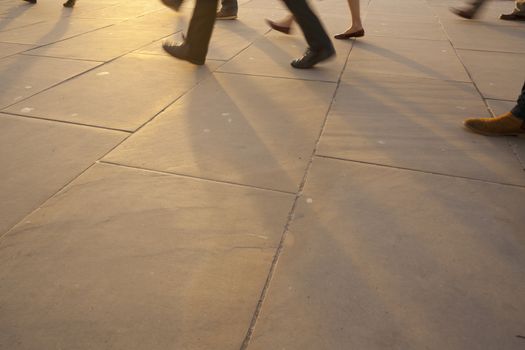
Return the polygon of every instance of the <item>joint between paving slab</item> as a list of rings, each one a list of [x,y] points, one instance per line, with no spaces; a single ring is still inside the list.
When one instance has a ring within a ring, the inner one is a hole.
[[[117,24],[119,23],[112,23],[114,24],[109,24],[109,25],[98,28],[81,33],[65,38],[55,41],[40,45],[37,45],[37,46],[25,51],[24,52],[40,48],[57,43],[71,39],[90,33],[103,29],[108,28]],[[43,22],[38,22],[41,23]]]
[[[77,74],[70,77],[64,80],[50,86],[36,93],[19,100],[16,101],[4,107],[3,107],[2,111],[16,104],[26,100],[37,95],[47,91],[51,89],[69,81],[75,78],[92,71],[108,63],[109,62],[102,62],[102,63]],[[46,57],[44,56],[30,55],[33,57]],[[25,54],[24,54],[26,56],[30,56]],[[61,58],[64,59],[68,59],[66,58]]]
[[[133,134],[133,131],[122,129],[107,127],[100,126],[69,121],[55,119],[42,117],[25,115],[9,112],[0,111],[0,113],[7,115],[32,119],[48,121],[71,125],[86,127],[104,130],[122,132],[129,134]]]
[[[136,49],[131,50],[126,52],[107,61],[88,60],[78,59],[75,60],[83,61],[100,63],[100,64],[87,70],[80,73],[72,76],[68,78],[38,92],[4,107],[3,109],[7,109],[13,105],[19,103],[39,94],[40,94],[69,81],[90,72],[114,61],[126,55],[133,53],[140,54],[136,51],[144,47],[149,45],[157,40],[154,40],[143,45]],[[107,28],[117,24],[114,24],[103,27],[81,34],[65,39],[44,45],[38,46],[22,52],[22,55],[36,57],[45,57],[59,59],[69,60],[72,58],[62,57],[55,57],[43,55],[38,55],[26,53],[26,52],[56,43],[61,41],[70,39],[81,35],[93,32],[97,30]],[[158,112],[154,117],[149,120],[150,121],[158,115]],[[180,31],[176,31],[173,33],[169,35],[175,34]],[[161,40],[167,36],[159,38],[158,40]],[[177,97],[170,105],[178,99]],[[121,23],[125,21],[119,22]],[[188,92],[192,90],[190,89]]]
[[[290,195],[295,195],[298,193],[293,192],[275,189],[256,186],[228,181],[200,177],[191,175],[172,172],[163,171],[147,168],[132,166],[104,160],[98,160],[96,163],[119,167],[153,173],[165,175],[181,177],[191,179],[198,180],[220,184],[230,185],[253,189],[257,190],[273,192]]]
[[[0,241],[1,241],[12,231],[19,225],[26,220],[26,218],[30,216],[34,213],[39,210],[44,206],[46,205],[46,203],[66,189],[68,186],[81,176],[87,171],[95,165],[95,161],[94,163],[90,165],[83,171],[82,171],[70,181],[65,184],[59,189],[54,193],[52,194],[44,201],[37,207],[26,215],[19,221],[12,226],[3,233],[0,233]]]
[[[17,114],[2,112],[2,114],[22,117],[32,119],[37,119],[58,122],[65,124],[96,128],[103,130],[109,130],[113,131],[124,132],[128,134],[122,141],[110,149],[95,162],[81,172],[74,178],[52,194],[35,209],[29,213],[16,223],[4,233],[0,233],[0,240],[1,240],[27,217],[46,204],[52,198],[59,194],[78,178],[81,176],[96,164],[101,162],[101,159],[128,139],[133,133],[138,131],[143,127],[150,122],[170,106],[183,96],[191,91],[203,81],[210,78],[212,75],[211,73],[209,77],[204,79],[186,92],[172,101],[160,111],[134,131],[124,130],[77,123],[69,121],[65,121]],[[95,67],[75,76],[80,75],[97,68],[104,64]],[[101,163],[111,164],[108,162],[103,162]],[[148,169],[140,169],[145,171]],[[117,165],[122,166],[118,164],[112,164]],[[176,175],[175,173],[170,175]],[[287,194],[293,194],[292,192]],[[55,86],[61,83],[54,85]],[[109,61],[105,63],[111,62]],[[10,107],[8,106],[4,108]]]
[[[263,288],[248,330],[241,346],[240,350],[246,350],[248,347],[252,338],[254,331],[271,283],[280,257],[284,248],[284,243],[287,237],[291,223],[294,217],[296,208],[301,197],[311,168],[319,146],[320,140],[326,126],[329,114],[333,104],[341,82],[342,75],[345,70],[349,60],[350,54],[353,48],[353,45],[348,52],[345,63],[340,72],[332,97],[331,101],[327,109],[324,120],[311,156],[293,203],[289,213],[288,218],[286,223],[269,271],[265,284]]]
[[[492,181],[474,178],[465,176],[457,175],[428,171],[412,168],[403,167],[370,162],[363,161],[343,158],[325,155],[315,155],[319,158],[330,159],[340,161],[356,163],[367,165],[408,171],[421,173],[431,175],[442,176],[451,178],[455,178],[474,181],[480,182],[488,184],[507,186],[521,188],[525,188],[525,185],[523,185],[508,183]],[[525,175],[525,169],[521,170],[523,171]]]
[[[275,76],[271,75],[253,74],[237,72],[218,71],[214,71],[213,73],[218,74],[228,74],[244,76],[255,77],[262,77],[276,79],[283,79],[300,81],[315,82],[328,83],[335,84],[339,83],[337,81],[329,80],[320,80],[304,78],[294,77]]]
[[[103,64],[107,62],[106,61],[94,60],[90,59],[72,58],[64,57],[54,56],[39,54],[33,54],[28,51],[30,51],[34,49],[35,48],[18,53],[16,53],[24,56],[39,57],[51,58],[56,59],[69,60],[85,62],[90,62]]]
[[[499,51],[493,50],[486,50],[476,49],[466,48],[456,47],[452,46],[457,50],[468,51],[478,52],[482,52],[487,53],[485,52],[494,53],[498,53],[509,54],[520,55],[525,56],[525,53],[521,52],[509,51],[505,51],[497,50]]]

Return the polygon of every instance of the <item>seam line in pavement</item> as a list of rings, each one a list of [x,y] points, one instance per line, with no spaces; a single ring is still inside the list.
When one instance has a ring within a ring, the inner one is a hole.
[[[105,65],[109,64],[126,55],[135,53],[135,51],[139,50],[155,42],[155,41],[162,40],[165,36],[161,38],[153,40],[148,42],[136,49],[130,50],[107,61],[89,61],[87,62],[91,62],[101,63],[87,70],[70,77],[44,89],[32,95],[17,101],[2,108],[6,109],[16,104],[26,100],[32,97],[45,92],[51,89],[69,81],[75,78],[79,77],[96,69],[100,68]],[[20,53],[26,56],[37,57],[51,57],[49,56],[43,56],[34,54],[30,54]],[[31,50],[39,48],[45,46],[54,44],[56,42],[48,44],[33,48]],[[116,25],[114,24],[109,26],[98,29],[104,29]],[[71,59],[66,57],[61,57],[61,59]],[[171,35],[175,34],[179,31],[172,33]],[[84,33],[87,34],[95,31]],[[57,56],[52,58],[58,58]],[[87,60],[80,60],[81,61],[85,61]],[[78,36],[82,35],[80,33]],[[67,38],[67,40],[72,38]],[[139,52],[135,54],[140,54]]]
[[[322,124],[313,150],[309,161],[304,173],[303,177],[289,213],[288,218],[282,233],[280,241],[270,267],[267,278],[264,285],[250,324],[243,342],[241,345],[240,350],[246,350],[250,344],[258,320],[276,270],[278,262],[284,248],[284,244],[288,234],[290,226],[293,220],[297,206],[302,195],[303,190],[305,186],[322,136],[331,110],[340,85],[343,74],[349,61],[350,55],[354,46],[352,45],[348,51],[345,62],[341,70],[329,105],[326,111],[323,123]]]
[[[29,52],[27,52],[31,50],[26,50],[26,51],[18,53],[19,54],[24,56],[37,57],[49,58],[56,59],[69,60],[85,62],[90,62],[103,64],[107,62],[106,61],[78,58],[73,58],[63,57],[38,54],[34,54]]]
[[[7,115],[18,116],[28,118],[45,120],[64,123],[65,124],[69,124],[102,129],[124,132],[128,134],[123,140],[111,148],[98,159],[91,164],[86,169],[82,170],[68,182],[61,187],[38,205],[35,209],[31,211],[3,233],[0,232],[0,241],[28,217],[45,205],[49,201],[66,189],[69,185],[75,181],[81,176],[92,168],[96,164],[101,162],[101,159],[118,147],[136,132],[141,129],[181,98],[193,90],[197,86],[204,81],[211,78],[214,72],[210,72],[209,77],[204,78],[196,84],[185,93],[175,99],[138,128],[132,132],[118,129],[110,129],[88,125],[49,119],[45,119],[36,117],[31,117],[22,115],[18,115],[10,113],[0,112]],[[90,69],[92,70],[102,66],[103,64]],[[64,81],[54,85],[58,85],[64,82]],[[86,72],[80,73],[79,75],[86,73]],[[109,162],[103,162],[109,164]],[[175,173],[170,175],[176,175]]]
[[[402,170],[416,172],[426,174],[446,177],[455,178],[474,181],[497,185],[507,186],[521,188],[525,188],[525,185],[514,184],[510,183],[499,182],[474,178],[465,176],[457,175],[428,171],[412,168],[403,167],[383,164],[363,161],[348,159],[332,156],[325,155],[321,155],[317,154],[316,157],[334,160],[341,161],[356,163],[373,166]],[[525,177],[525,169],[523,171]]]
[[[17,222],[3,233],[0,232],[0,242],[12,231],[18,226],[24,222],[27,218],[44,206],[52,199],[66,189],[68,186],[96,164],[96,162],[92,163],[86,169],[80,172],[75,176],[70,181],[65,184],[43,201],[34,209],[30,211],[27,215],[25,215]]]
[[[468,51],[486,53],[499,53],[503,54],[520,55],[525,56],[525,52],[504,51],[491,50],[487,50],[475,49],[467,48],[455,47],[456,50],[464,51]]]
[[[90,72],[102,66],[108,62],[102,62],[102,63],[88,69],[63,80],[44,89],[22,99],[16,101],[2,108],[2,111],[14,105],[29,99],[35,96],[45,92],[60,85],[89,72]],[[41,56],[31,55],[27,55],[23,54],[24,56],[39,57],[43,57]]]
[[[303,78],[295,77],[274,76],[274,75],[253,74],[236,72],[221,71],[217,70],[218,71],[214,71],[214,73],[219,74],[230,74],[246,76],[255,77],[261,77],[277,79],[297,80],[298,81],[316,82],[327,83],[335,84],[339,83],[337,81],[329,80],[319,80]]]
[[[68,124],[73,125],[105,130],[122,132],[130,134],[134,132],[133,131],[122,129],[108,127],[100,126],[69,121],[59,120],[51,118],[40,117],[36,116],[29,116],[15,113],[9,112],[0,111],[0,113],[11,116],[18,117],[48,121],[52,122],[56,122],[64,124]]]
[[[256,186],[229,181],[208,178],[191,175],[165,171],[157,170],[153,169],[134,166],[103,160],[100,160],[94,163],[102,164],[136,170],[166,175],[174,176],[203,181],[216,183],[221,184],[237,186],[247,188],[258,190],[274,192],[290,195],[294,195],[297,193],[281,190],[268,188]]]
[[[118,23],[114,23],[104,26],[97,28],[81,33],[65,38],[55,41],[39,45],[38,43],[33,43],[29,44],[23,43],[18,43],[21,44],[31,45],[35,45],[37,46],[23,52],[34,50],[57,43],[71,39],[87,34],[103,29],[108,28],[115,25],[120,23],[119,21]],[[67,17],[62,17],[65,19],[73,19],[75,18]],[[44,23],[49,21],[44,21],[37,24],[39,24]],[[82,20],[84,19],[78,18]]]

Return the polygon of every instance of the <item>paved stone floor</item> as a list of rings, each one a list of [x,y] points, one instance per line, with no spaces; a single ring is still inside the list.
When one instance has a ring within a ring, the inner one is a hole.
[[[268,29],[263,18],[278,18],[288,13],[278,0],[242,0],[238,20],[217,22],[206,66],[196,67],[163,54],[161,41],[180,38],[193,8],[189,1],[178,15],[155,0],[80,0],[74,9],[62,8],[61,1],[41,0],[34,6],[18,0],[0,0],[0,350],[119,349],[134,350],[184,349],[255,350],[525,349],[525,138],[487,138],[463,130],[463,118],[502,113],[511,109],[525,78],[525,23],[499,21],[498,16],[513,9],[513,1],[491,1],[479,20],[467,21],[454,17],[447,8],[460,0],[362,0],[366,36],[356,41],[336,42],[337,58],[310,71],[293,70],[288,63],[306,47],[298,28],[290,37]],[[349,26],[349,12],[345,0],[312,1],[332,36]]]

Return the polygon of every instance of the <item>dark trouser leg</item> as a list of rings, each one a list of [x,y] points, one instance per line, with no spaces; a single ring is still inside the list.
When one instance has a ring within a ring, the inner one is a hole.
[[[522,88],[521,95],[518,97],[517,104],[512,110],[511,113],[516,117],[521,119],[525,121],[525,82]]]
[[[486,1],[487,0],[475,0],[471,1],[468,11],[470,11],[473,15],[477,13],[482,6],[483,6]]]
[[[236,13],[237,13],[238,9],[238,4],[237,0],[222,0],[221,3],[221,8],[226,11],[230,11]]]
[[[188,52],[189,56],[199,59],[205,59],[212,33],[214,25],[218,1],[219,0],[197,0],[195,8],[189,26],[185,43],[188,48]]]
[[[325,49],[332,49],[332,44],[320,21],[310,8],[305,0],[284,0],[286,5],[294,16],[296,21],[300,27],[310,48],[315,51],[319,51]]]

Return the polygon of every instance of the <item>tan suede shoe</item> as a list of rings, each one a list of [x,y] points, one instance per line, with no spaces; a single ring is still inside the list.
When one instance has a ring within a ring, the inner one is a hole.
[[[509,112],[494,118],[478,118],[468,119],[464,121],[465,127],[477,133],[490,136],[525,135],[525,122]]]

